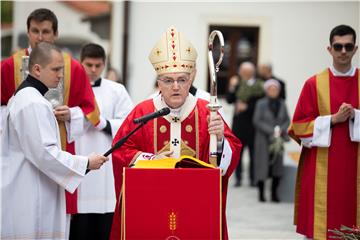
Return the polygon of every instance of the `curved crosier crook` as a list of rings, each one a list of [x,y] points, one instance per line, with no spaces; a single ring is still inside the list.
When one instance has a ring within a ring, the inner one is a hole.
[[[216,116],[217,112],[221,107],[217,100],[217,83],[216,74],[219,70],[219,67],[222,62],[224,54],[224,39],[222,33],[217,30],[213,30],[209,36],[208,51],[208,60],[210,75],[210,102],[207,106],[210,112],[210,118]],[[210,136],[209,155],[210,153],[209,160],[210,164],[217,167],[217,140],[215,134],[211,134]],[[220,46],[220,56],[218,61],[214,65],[213,53],[212,55],[213,47],[213,42],[216,36],[219,38]]]

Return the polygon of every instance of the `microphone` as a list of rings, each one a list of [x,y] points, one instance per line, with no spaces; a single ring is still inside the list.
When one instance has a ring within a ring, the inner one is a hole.
[[[167,107],[166,107],[154,112],[149,114],[142,117],[137,118],[132,121],[136,124],[139,123],[145,123],[150,120],[156,118],[160,117],[161,116],[168,115],[170,113],[170,109]]]
[[[127,140],[132,135],[143,126],[147,123],[146,122],[152,119],[169,114],[170,113],[170,109],[167,107],[164,108],[160,110],[149,114],[139,118],[133,120],[134,123],[141,123],[134,129],[124,137],[115,143],[103,156],[107,157],[108,156],[115,150],[121,147]],[[91,171],[88,168],[86,171],[86,174]]]

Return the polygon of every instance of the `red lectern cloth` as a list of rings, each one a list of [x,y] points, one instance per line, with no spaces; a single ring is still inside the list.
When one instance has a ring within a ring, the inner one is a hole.
[[[122,239],[167,239],[171,240],[182,239],[221,239],[221,175],[219,169],[137,169],[125,168],[124,173],[122,203]]]

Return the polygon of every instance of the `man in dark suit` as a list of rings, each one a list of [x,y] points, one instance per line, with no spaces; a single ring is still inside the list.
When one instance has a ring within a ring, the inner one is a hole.
[[[227,95],[227,103],[235,103],[235,110],[233,119],[232,130],[237,137],[241,140],[243,147],[247,147],[250,155],[249,177],[250,185],[252,186],[256,186],[254,179],[254,138],[255,132],[252,120],[256,101],[264,96],[263,83],[261,80],[255,78],[256,69],[253,63],[249,62],[243,62],[239,68],[239,73],[231,78]],[[242,160],[243,152],[242,150],[238,165],[235,171],[236,180],[235,187],[241,186],[242,176]]]

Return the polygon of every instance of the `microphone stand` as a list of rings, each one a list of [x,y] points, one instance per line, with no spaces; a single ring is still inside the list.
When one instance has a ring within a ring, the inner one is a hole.
[[[108,150],[105,154],[102,155],[106,157],[109,155],[115,150],[122,146],[127,140],[130,136],[131,136],[138,130],[147,123],[147,121],[143,121],[145,122],[142,122],[134,129],[127,135],[115,143],[113,147]]]
[[[122,138],[114,144],[114,146],[110,148],[107,152],[102,155],[106,157],[108,156],[115,150],[121,147],[128,139],[131,136],[138,130],[145,125],[148,121],[149,120],[141,122],[135,129],[134,129],[124,137]],[[87,169],[85,174],[86,174],[92,170],[88,169]]]

